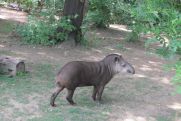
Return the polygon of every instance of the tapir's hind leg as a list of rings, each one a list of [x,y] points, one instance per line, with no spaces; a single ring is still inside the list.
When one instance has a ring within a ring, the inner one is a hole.
[[[76,104],[73,100],[73,98],[72,100],[75,89],[70,89],[72,90],[68,89],[67,88],[68,93],[66,98],[67,100],[71,105],[75,105]]]
[[[54,103],[57,96],[64,88],[65,87],[57,86],[51,97],[50,104],[51,106],[55,107],[57,105]]]

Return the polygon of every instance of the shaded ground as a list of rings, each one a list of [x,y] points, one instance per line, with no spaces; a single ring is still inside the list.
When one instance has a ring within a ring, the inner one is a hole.
[[[110,29],[102,30],[92,30],[86,35],[92,46],[88,48],[82,47],[71,48],[69,47],[45,47],[29,45],[22,45],[20,41],[17,38],[13,37],[10,31],[13,27],[12,22],[5,21],[0,19],[0,55],[9,55],[24,58],[27,64],[27,69],[31,72],[28,74],[20,75],[15,78],[9,78],[5,76],[0,76],[0,119],[3,121],[25,121],[29,120],[36,121],[81,121],[79,120],[88,121],[106,121],[104,120],[113,121],[177,121],[181,120],[181,96],[174,93],[174,88],[170,81],[175,72],[171,71],[168,71],[164,68],[165,64],[171,64],[175,59],[166,60],[153,53],[145,51],[144,47],[142,42],[136,43],[125,43],[123,40],[126,35],[127,31],[123,26],[112,25]],[[135,76],[125,75],[117,75],[107,86],[103,95],[103,104],[99,104],[91,100],[90,96],[93,88],[89,87],[77,88],[74,98],[77,103],[77,106],[69,106],[65,99],[66,90],[60,94],[56,101],[58,105],[57,109],[49,106],[49,99],[54,87],[54,75],[61,66],[69,61],[76,60],[100,60],[106,55],[112,53],[117,53],[122,54],[124,58],[134,65],[136,72]],[[0,16],[4,16],[1,12]],[[5,27],[7,30],[3,31]]]

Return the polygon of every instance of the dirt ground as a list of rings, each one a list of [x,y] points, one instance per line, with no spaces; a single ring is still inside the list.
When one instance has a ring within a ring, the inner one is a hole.
[[[175,60],[174,58],[168,59],[164,59],[153,52],[148,51],[145,49],[142,41],[137,43],[128,43],[124,41],[124,39],[129,31],[125,26],[117,25],[111,25],[109,29],[98,29],[90,30],[86,35],[91,44],[91,47],[73,47],[75,48],[64,46],[46,47],[22,44],[18,38],[12,36],[12,32],[4,32],[0,31],[0,55],[8,55],[23,58],[27,64],[27,69],[31,72],[37,71],[33,68],[35,65],[50,64],[53,69],[47,69],[47,73],[50,73],[51,80],[53,79],[56,72],[62,65],[70,61],[77,60],[82,60],[95,61],[100,60],[108,54],[113,53],[118,53],[123,55],[123,57],[135,67],[136,73],[134,76],[120,74],[116,76],[112,80],[107,86],[103,95],[103,107],[85,108],[86,103],[89,99],[81,101],[77,98],[84,95],[84,91],[76,93],[77,97],[76,98],[79,109],[93,110],[98,110],[102,113],[108,108],[104,115],[105,115],[106,119],[92,116],[93,120],[101,121],[99,120],[116,121],[181,121],[181,96],[174,93],[174,86],[170,83],[175,71],[166,69],[166,64],[172,64]],[[0,101],[0,118],[1,118],[7,121],[12,121],[16,120],[18,121],[33,120],[34,117],[40,117],[45,113],[38,110],[39,104],[38,99],[33,99],[39,97],[48,100],[54,87],[53,84],[47,89],[47,95],[45,91],[40,94],[35,92],[27,97],[27,100],[30,100],[30,103],[26,104],[21,103],[15,100],[17,98],[11,97],[8,98],[9,103],[9,107],[4,104]],[[13,14],[15,18],[11,16],[12,11],[0,8],[0,28],[4,27],[4,22],[9,21],[18,21],[22,22],[26,21],[26,14],[19,12],[14,12]],[[22,110],[29,110],[25,116],[19,115],[14,118],[13,114],[15,109]],[[72,109],[65,101],[60,108],[67,108]],[[0,81],[0,89],[7,83]],[[1,98],[8,96],[6,94],[0,93]],[[57,110],[57,112],[51,115],[57,115],[59,110],[51,108],[51,110]],[[50,80],[47,80],[47,84],[54,83]],[[78,114],[78,117],[84,115],[86,116],[86,114]],[[73,119],[63,118],[62,120],[71,120]],[[91,119],[83,118],[83,120],[89,120]],[[60,102],[60,98],[55,101]],[[55,117],[52,121],[56,121]],[[90,90],[85,93],[90,93]],[[58,106],[62,105],[61,102]],[[92,104],[93,102],[87,102]],[[33,84],[38,84],[39,82]]]

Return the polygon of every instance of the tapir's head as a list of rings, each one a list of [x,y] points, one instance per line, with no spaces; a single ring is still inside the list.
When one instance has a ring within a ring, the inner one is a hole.
[[[133,66],[125,60],[124,60],[122,56],[117,54],[111,54],[107,56],[104,58],[104,61],[108,64],[110,69],[111,69],[111,72],[112,70],[114,74],[122,72],[124,73],[127,72],[125,73],[135,74],[135,70]]]

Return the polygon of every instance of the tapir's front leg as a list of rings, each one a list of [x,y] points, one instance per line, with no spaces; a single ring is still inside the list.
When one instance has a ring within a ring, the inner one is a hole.
[[[104,89],[104,85],[101,85],[98,90],[97,95],[97,100],[100,101],[101,101],[102,95]]]
[[[98,90],[98,86],[94,86],[93,92],[92,94],[92,98],[95,102],[96,100],[96,95]]]

